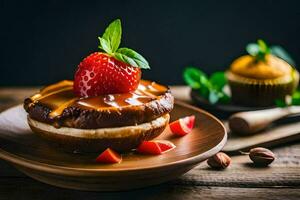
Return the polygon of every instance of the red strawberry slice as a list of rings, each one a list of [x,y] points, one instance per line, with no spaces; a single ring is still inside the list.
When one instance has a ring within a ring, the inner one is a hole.
[[[77,70],[75,74],[74,83],[74,91],[76,95],[80,97],[95,96],[106,94],[121,93],[125,93],[136,90],[138,86],[141,76],[141,68],[133,67],[128,64],[124,62],[119,61],[107,54],[99,52],[95,52],[84,59],[79,65]]]
[[[155,142],[158,144],[162,152],[163,153],[167,152],[177,147],[171,142],[166,140],[156,140]]]
[[[143,141],[139,146],[137,149],[137,152],[144,154],[147,154],[158,155],[162,153],[162,151],[160,147],[157,142],[151,141]]]
[[[108,148],[103,152],[96,158],[96,162],[103,163],[120,163],[122,161],[122,157],[116,152],[109,148]]]
[[[139,146],[136,151],[142,154],[146,154],[159,155],[166,152],[171,150],[175,148],[176,146],[171,142],[164,140],[159,140],[155,141],[143,141]]]
[[[178,136],[183,136],[191,132],[194,126],[195,118],[195,117],[193,114],[192,116],[188,116],[183,118],[181,118],[169,124],[170,130],[171,128],[172,133]]]

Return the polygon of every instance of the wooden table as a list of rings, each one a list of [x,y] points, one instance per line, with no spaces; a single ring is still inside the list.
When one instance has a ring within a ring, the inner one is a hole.
[[[42,199],[46,200],[61,199],[139,199],[224,199],[253,199],[254,196],[257,199],[300,199],[300,143],[292,143],[288,145],[279,147],[273,149],[277,157],[276,161],[269,167],[265,168],[254,168],[250,163],[248,156],[244,155],[232,157],[232,163],[229,168],[223,171],[217,171],[209,169],[205,162],[181,177],[171,182],[164,184],[148,188],[124,192],[107,193],[93,192],[85,192],[56,188],[36,181],[19,172],[7,163],[0,160],[0,200],[13,199]],[[0,88],[0,111],[17,104],[21,103],[25,97],[36,91],[36,88]],[[187,100],[187,90],[185,87],[171,87],[177,97],[183,100]]]

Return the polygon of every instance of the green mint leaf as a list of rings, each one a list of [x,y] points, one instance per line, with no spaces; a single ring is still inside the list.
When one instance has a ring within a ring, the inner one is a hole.
[[[100,37],[98,37],[99,41],[100,41],[100,45],[98,47],[103,50],[109,54],[113,53],[112,52],[109,42],[107,40]]]
[[[213,88],[217,90],[217,91],[221,91],[226,84],[227,84],[227,80],[225,76],[225,73],[223,72],[217,72],[213,73],[210,77],[209,80]]]
[[[203,87],[205,86],[202,87],[198,90],[200,95],[201,96],[206,99],[210,99],[209,98],[210,91],[208,87]]]
[[[292,100],[291,104],[294,105],[300,105],[300,91],[298,90],[294,92],[292,96]]]
[[[222,94],[219,98],[219,102],[224,103],[226,104],[230,102],[230,97],[226,94],[224,92],[220,93]]]
[[[201,77],[202,73],[204,73],[199,70],[195,68],[189,67],[190,68],[186,68],[183,73],[183,78],[187,85],[188,85],[193,89],[199,89],[201,87],[200,80],[200,75]]]
[[[211,90],[213,91],[210,91],[208,99],[211,104],[213,104],[217,103],[219,99],[219,95],[217,91]]]
[[[258,53],[259,51],[259,46],[255,43],[251,43],[246,46],[246,50],[248,53],[250,55],[255,57]]]
[[[111,53],[114,53],[118,49],[121,42],[121,38],[122,32],[121,22],[120,19],[116,19],[111,23],[109,25],[106,29],[104,33],[101,38],[102,38],[108,42]],[[107,53],[109,53],[108,51]]]
[[[276,106],[279,107],[286,107],[287,106],[286,102],[280,99],[276,99],[275,102]]]
[[[210,84],[206,74],[197,68],[193,67],[188,67],[184,70],[183,74],[183,78],[186,83],[187,84],[193,89],[199,90],[198,91],[200,96],[201,96],[207,99],[209,95],[209,90]]]
[[[134,67],[138,67],[144,69],[150,69],[150,67],[146,59],[138,53],[135,51],[131,49],[127,48],[120,48],[114,53],[114,57],[118,60],[129,64],[130,65]]]
[[[269,48],[265,42],[263,40],[259,39],[257,42],[259,47],[259,51],[264,54],[266,54],[270,53],[270,49]]]
[[[103,33],[102,37],[98,37],[100,43],[98,47],[113,57],[118,60],[126,63],[134,67],[140,67],[138,68],[148,69],[150,68],[149,64],[145,58],[134,50],[127,48],[119,48],[121,41],[122,30],[121,23],[120,19],[116,19],[118,20],[115,20],[111,23],[109,25],[105,30],[104,35]]]
[[[226,94],[223,91],[224,86],[227,84],[227,80],[224,72],[216,72],[212,74],[208,79],[207,75],[204,72],[197,68],[193,67],[186,67],[183,73],[183,78],[187,85],[188,85],[193,89],[198,91],[200,96],[208,100],[211,104],[215,104],[218,102],[227,103],[230,101],[230,97]]]
[[[248,53],[250,55],[254,57],[255,57],[256,61],[265,61],[265,56],[270,53],[270,49],[267,45],[263,40],[258,40],[257,43],[251,43],[246,46],[246,50]]]
[[[191,88],[195,89],[199,89],[203,87],[208,87],[208,79],[205,73],[198,69],[193,67],[187,67],[184,71],[183,76],[184,80]]]
[[[270,47],[271,53],[272,54],[284,60],[290,64],[290,65],[295,66],[296,66],[295,62],[291,57],[289,54],[283,47],[276,45],[277,46],[272,46]]]
[[[215,104],[219,102],[224,103],[229,103],[230,101],[230,97],[223,92],[221,92],[213,89],[209,91],[209,95],[208,99],[211,104]]]
[[[259,51],[257,55],[255,57],[256,60],[259,61],[265,61],[265,56],[266,54],[260,51]]]

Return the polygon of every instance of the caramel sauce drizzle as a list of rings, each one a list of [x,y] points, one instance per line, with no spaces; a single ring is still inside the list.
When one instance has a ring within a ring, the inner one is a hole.
[[[57,117],[63,113],[64,109],[70,106],[75,106],[80,107],[84,109],[94,109],[98,111],[108,109],[121,109],[127,106],[137,106],[151,101],[158,98],[168,90],[167,87],[158,84],[154,82],[149,81],[141,80],[138,87],[134,92],[119,94],[113,94],[103,95],[92,97],[80,98],[74,95],[73,90],[73,81],[64,80],[55,84],[46,87],[42,89],[39,93],[32,96],[31,99],[33,104],[40,103],[46,106],[51,109],[49,116],[53,118]]]

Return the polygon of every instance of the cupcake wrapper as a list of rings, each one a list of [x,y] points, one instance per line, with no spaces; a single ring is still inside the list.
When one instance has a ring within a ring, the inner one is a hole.
[[[259,107],[270,106],[275,105],[275,100],[278,99],[284,100],[286,95],[291,95],[298,85],[299,77],[298,73],[296,73],[293,79],[277,79],[265,81],[255,80],[251,81],[250,79],[244,80],[240,80],[233,77],[235,76],[228,76],[229,85],[231,90],[232,97],[232,101],[236,104],[246,106],[255,107]]]

